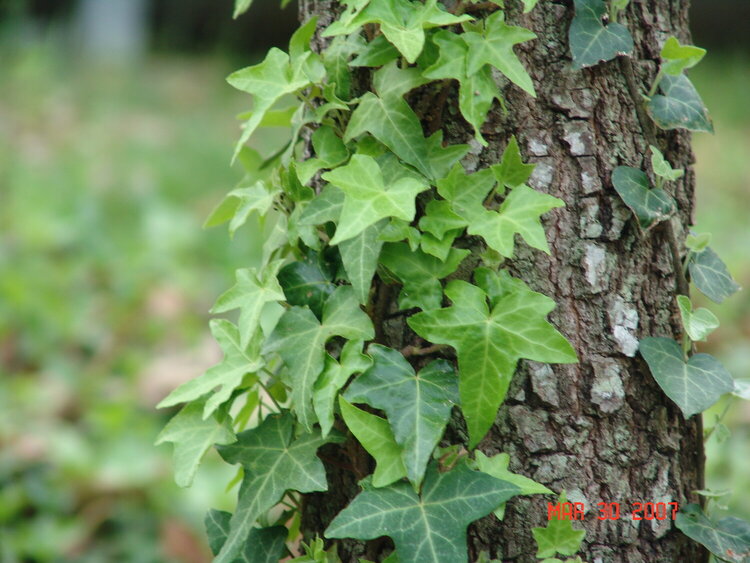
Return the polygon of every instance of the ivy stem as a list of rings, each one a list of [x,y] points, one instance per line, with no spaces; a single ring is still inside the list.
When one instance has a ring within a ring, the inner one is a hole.
[[[447,345],[439,344],[435,344],[430,346],[422,348],[410,345],[405,347],[401,350],[401,354],[406,358],[414,356],[424,356],[433,354],[441,351],[449,347]]]
[[[661,66],[648,93],[648,97],[651,98],[655,95],[657,91],[664,74]]]
[[[265,392],[268,397],[272,402],[278,411],[278,412],[282,412],[283,410],[282,406],[280,405],[270,392],[267,386],[263,382],[259,377],[258,379],[258,383]],[[266,368],[262,366],[261,370],[270,376],[275,377],[275,375]]]
[[[722,422],[728,411],[732,403],[731,399],[729,399],[726,404],[721,414],[717,417],[715,422],[711,429],[705,434],[704,438],[704,442],[707,442],[713,434],[717,426]]]

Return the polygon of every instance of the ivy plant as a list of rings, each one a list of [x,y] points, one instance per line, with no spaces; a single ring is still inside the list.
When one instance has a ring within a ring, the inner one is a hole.
[[[158,438],[174,443],[177,483],[188,486],[204,452],[214,444],[224,460],[239,466],[241,483],[234,514],[212,510],[205,519],[211,547],[218,563],[271,561],[287,555],[285,540],[298,541],[301,494],[329,488],[318,449],[328,443],[356,442],[374,458],[374,473],[366,476],[355,459],[351,465],[362,490],[325,530],[326,539],[391,537],[396,548],[387,561],[467,562],[466,529],[471,522],[493,513],[501,519],[506,501],[517,495],[553,493],[531,479],[509,472],[507,453],[488,457],[476,449],[492,426],[520,359],[551,363],[575,363],[576,351],[547,318],[556,303],[501,267],[502,259],[513,259],[518,243],[549,254],[542,218],[565,203],[527,185],[534,168],[522,160],[516,139],[511,137],[498,164],[478,170],[466,168],[467,144],[445,144],[439,121],[427,134],[414,104],[415,91],[439,104],[442,91],[456,83],[459,109],[480,144],[486,144],[481,129],[494,102],[504,103],[498,78],[522,95],[536,96],[533,80],[518,56],[517,46],[537,39],[533,31],[506,23],[504,3],[496,0],[486,18],[449,10],[435,0],[343,0],[344,10],[323,30],[312,17],[294,33],[286,51],[273,47],[261,63],[231,73],[228,83],[251,96],[252,105],[234,154],[247,176],[210,215],[209,226],[228,222],[231,235],[253,217],[265,233],[261,263],[237,270],[236,284],[218,298],[212,313],[238,312],[237,322],[215,319],[210,326],[225,355],[221,363],[171,393],[159,406],[187,403]],[[704,410],[736,385],[717,360],[705,354],[692,355],[691,340],[703,340],[718,323],[706,309],[693,310],[687,295],[679,300],[686,336],[682,344],[665,337],[643,338],[640,349],[659,385],[688,417]],[[660,128],[711,129],[710,118],[684,72],[700,60],[703,50],[668,39],[662,50],[663,62],[647,96],[637,99]],[[617,21],[628,1],[577,0],[569,35],[573,69],[580,69],[632,53],[634,43],[626,26]],[[612,171],[612,182],[644,233],[671,220],[678,207],[670,188],[684,173],[672,168],[653,140],[650,170],[624,165]],[[721,260],[697,237],[683,265],[699,289],[718,302],[737,290]],[[585,534],[566,522],[550,522],[549,527],[533,529],[541,559],[576,555]],[[264,158],[244,145],[264,125],[285,125],[291,135],[281,149]],[[404,317],[414,343],[400,350],[383,345],[386,316]],[[295,561],[336,561],[336,549],[317,538],[303,544]],[[454,413],[460,413],[468,428],[468,444],[445,432]],[[682,530],[705,544],[698,517],[684,520]],[[399,293],[395,313],[382,306],[392,289]],[[251,0],[236,0],[235,18],[250,7]],[[326,46],[318,52],[309,46],[317,31]],[[536,0],[522,1],[525,13],[535,8]]]

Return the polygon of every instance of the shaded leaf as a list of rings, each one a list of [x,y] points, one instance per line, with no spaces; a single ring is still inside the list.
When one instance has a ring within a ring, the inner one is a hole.
[[[308,306],[319,319],[322,314],[323,306],[336,287],[331,281],[333,275],[326,267],[318,253],[310,250],[302,261],[293,262],[283,267],[278,274],[278,281],[282,288],[287,301],[290,305],[299,306]]]
[[[655,95],[647,104],[648,113],[659,127],[666,130],[682,128],[694,131],[714,132],[713,124],[700,96],[690,80],[683,74],[676,76],[666,75],[661,79],[660,88],[664,95]]]
[[[711,248],[707,247],[701,252],[694,254],[689,264],[689,270],[692,281],[701,292],[713,301],[720,303],[740,289],[739,285],[733,280],[725,264]]]
[[[607,13],[607,8],[603,0],[575,0],[575,16],[569,28],[569,43],[573,61],[572,65],[573,69],[579,69],[614,59],[617,55],[631,55],[634,46],[632,36],[626,27],[616,22],[605,23],[604,19]]]
[[[640,341],[639,350],[646,361],[654,378],[666,395],[677,404],[686,418],[704,411],[716,403],[724,393],[732,392],[734,388],[734,380],[717,359],[707,354],[695,354],[685,361],[683,353],[678,343],[669,338],[659,337],[646,337]]]
[[[277,563],[288,553],[285,543],[289,531],[283,526],[273,526],[264,528],[253,528],[250,532],[243,548],[233,563]],[[212,510],[205,516],[205,525],[210,548],[214,556],[218,553],[225,542],[230,528],[231,513],[218,510]]]
[[[368,301],[372,279],[376,270],[383,242],[380,237],[386,225],[385,219],[369,226],[356,236],[339,243],[339,249],[341,258],[349,280],[353,287],[360,303],[365,305]]]
[[[378,35],[364,47],[358,51],[358,55],[351,61],[350,66],[357,67],[381,67],[399,58],[399,51],[388,41],[384,35]]]
[[[676,204],[673,198],[662,188],[651,189],[647,175],[641,170],[627,166],[619,166],[612,172],[612,183],[623,201],[636,217],[639,225],[644,230],[648,230],[660,222],[667,219],[676,212]]]
[[[338,222],[344,201],[344,192],[335,186],[329,184],[306,206],[298,222],[304,225],[320,225],[329,222]]]
[[[706,547],[709,551],[722,560],[740,563],[746,562],[750,556],[750,525],[745,521],[735,517],[727,517],[717,522],[713,522],[707,518],[698,504],[689,504],[680,509],[676,518],[675,525],[687,536]]]

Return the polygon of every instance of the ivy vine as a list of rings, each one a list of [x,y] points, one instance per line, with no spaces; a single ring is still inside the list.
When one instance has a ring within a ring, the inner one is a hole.
[[[261,63],[234,72],[227,81],[253,99],[234,156],[246,170],[244,180],[215,208],[206,225],[228,223],[231,235],[256,215],[264,234],[261,264],[236,271],[236,284],[219,297],[211,313],[239,312],[236,322],[212,320],[211,331],[224,352],[223,360],[200,377],[179,387],[160,403],[161,408],[187,402],[158,438],[175,444],[176,482],[188,486],[204,453],[214,445],[227,463],[238,465],[241,484],[234,514],[212,510],[205,519],[211,547],[218,563],[276,561],[288,555],[286,540],[298,539],[301,493],[327,490],[325,470],[316,450],[326,443],[357,440],[376,462],[372,476],[353,463],[362,490],[325,530],[326,539],[391,537],[397,549],[386,561],[467,561],[466,527],[492,512],[502,519],[505,502],[518,494],[551,494],[546,487],[508,471],[507,453],[489,457],[473,449],[491,427],[520,359],[571,364],[578,360],[569,342],[546,320],[556,303],[499,267],[503,259],[513,259],[515,235],[542,252],[550,253],[540,218],[564,202],[526,185],[534,166],[523,162],[515,137],[510,139],[499,164],[473,172],[461,164],[469,145],[444,145],[438,113],[428,118],[426,127],[410,104],[408,93],[420,88],[440,110],[452,81],[458,83],[458,109],[484,146],[481,128],[494,102],[504,103],[495,75],[534,97],[534,84],[513,48],[537,37],[530,30],[505,23],[504,2],[461,1],[450,11],[435,0],[343,0],[345,8],[321,34],[327,45],[320,53],[310,47],[318,22],[311,18],[292,35],[287,52],[273,47]],[[651,134],[651,169],[622,166],[612,171],[612,183],[645,235],[658,225],[668,225],[681,284],[676,288],[686,336],[681,343],[665,337],[643,338],[639,348],[658,384],[688,417],[709,408],[722,394],[742,391],[714,357],[693,353],[692,341],[704,339],[719,323],[707,309],[693,310],[685,288],[686,275],[711,299],[721,301],[738,289],[704,235],[690,236],[684,261],[670,223],[678,208],[669,186],[684,173],[671,167]],[[570,32],[571,65],[578,70],[620,57],[645,133],[653,123],[660,128],[712,131],[711,119],[684,71],[698,63],[706,51],[669,38],[663,46],[659,71],[647,94],[639,91],[628,59],[634,44],[627,27],[617,21],[629,1],[576,0]],[[746,522],[711,522],[696,504],[679,516],[676,526],[724,559],[729,543],[736,554],[750,551]],[[534,528],[539,559],[576,555],[584,535],[569,522],[551,521],[547,528]],[[391,287],[398,287],[398,312],[421,340],[399,351],[383,345],[385,309]],[[288,126],[291,139],[275,154],[265,159],[244,144],[259,127]],[[468,428],[468,446],[439,447],[453,408],[459,407]],[[335,561],[335,543],[328,551],[319,537],[304,545],[298,561]],[[482,240],[482,263],[469,265],[467,235]],[[443,356],[416,371],[409,360],[426,354]],[[235,18],[249,8],[252,0],[236,0]],[[524,11],[534,10],[537,0],[521,0]]]

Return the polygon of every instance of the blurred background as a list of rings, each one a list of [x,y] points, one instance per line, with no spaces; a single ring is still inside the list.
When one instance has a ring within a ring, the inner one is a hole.
[[[296,24],[296,5],[280,11],[277,0],[257,0],[248,14],[233,22],[232,0],[0,0],[0,562],[207,562],[202,520],[208,507],[232,509],[232,499],[224,489],[234,474],[210,453],[189,490],[178,489],[172,479],[170,445],[153,447],[154,439],[172,413],[154,410],[155,403],[181,382],[198,375],[221,357],[207,330],[208,310],[218,294],[232,284],[234,268],[245,266],[256,252],[246,230],[230,242],[224,229],[201,230],[202,221],[242,174],[228,165],[239,128],[233,116],[247,109],[248,98],[226,85],[224,77],[234,69],[258,62],[271,45],[283,47]],[[691,74],[715,120],[717,134],[694,136],[698,179],[697,230],[713,232],[714,244],[741,285],[750,287],[750,39],[750,4],[741,0],[696,0],[693,7],[694,43],[709,48],[709,55]],[[734,492],[718,500],[733,514],[750,519],[750,403],[733,402],[707,443],[709,488]],[[750,377],[750,294],[745,290],[721,306],[710,305],[723,325],[701,349],[716,354],[736,377]],[[724,401],[705,415],[707,428],[726,410]],[[264,139],[255,142],[264,155],[276,147],[264,148]]]

